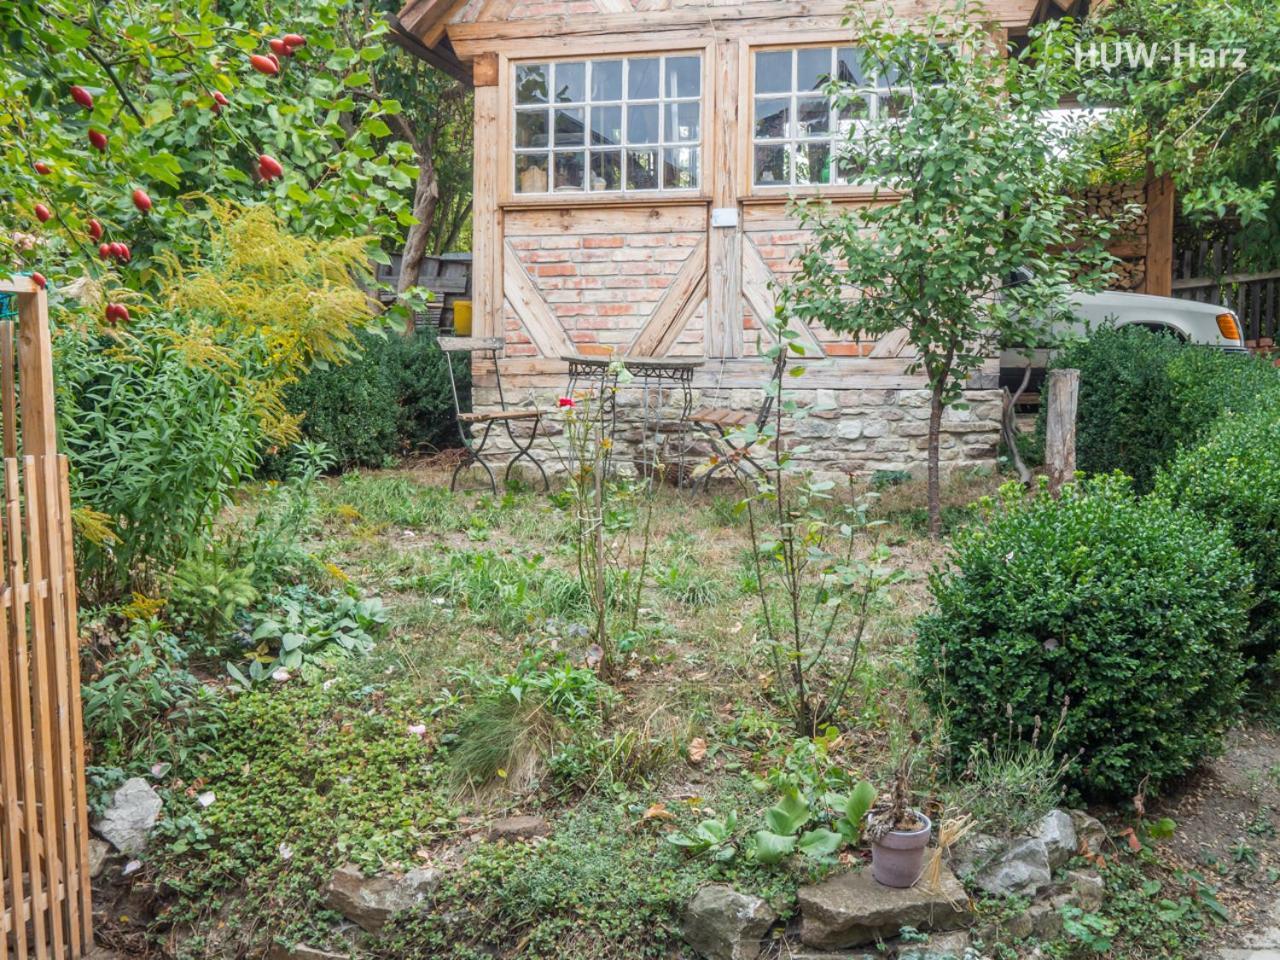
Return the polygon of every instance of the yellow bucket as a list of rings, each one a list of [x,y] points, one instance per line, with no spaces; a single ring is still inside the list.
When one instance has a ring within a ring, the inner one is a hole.
[[[453,306],[453,318],[454,335],[461,337],[469,337],[472,333],[473,310],[471,300],[456,300]]]

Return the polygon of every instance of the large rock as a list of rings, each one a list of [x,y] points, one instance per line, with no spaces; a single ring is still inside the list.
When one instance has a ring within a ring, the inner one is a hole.
[[[1034,831],[1034,836],[1043,842],[1047,850],[1050,868],[1056,869],[1066,864],[1078,851],[1076,832],[1070,815],[1060,810],[1053,810],[1042,819]]]
[[[778,917],[763,899],[738,892],[726,885],[716,884],[702,887],[686,908],[682,930],[685,941],[707,960],[756,960],[762,951],[764,939]]]
[[[820,884],[801,887],[798,894],[801,917],[801,939],[808,946],[830,949],[858,946],[896,937],[903,926],[923,931],[945,931],[960,928],[970,919],[969,901],[963,887],[950,871],[942,868],[938,893],[930,893],[922,884],[909,889],[896,889],[882,886],[873,879],[870,870],[846,873]]]
[[[1064,892],[1070,895],[1072,904],[1087,912],[1096,912],[1103,904],[1106,892],[1104,879],[1093,870],[1070,870],[1065,875]]]
[[[1103,852],[1103,848],[1108,836],[1106,829],[1102,823],[1082,810],[1073,810],[1068,813],[1071,818],[1077,841],[1077,849],[1082,850],[1087,847],[1088,852],[1098,854]]]
[[[116,790],[104,815],[93,824],[93,829],[119,851],[131,857],[139,857],[145,852],[150,832],[158,820],[162,809],[162,802],[160,797],[145,779],[137,777],[128,780]]]
[[[996,858],[977,870],[972,877],[972,882],[986,893],[998,896],[1023,896],[1034,897],[1037,893],[1050,885],[1052,876],[1048,849],[1043,841],[1037,838],[1021,838],[1009,842]]]
[[[439,885],[441,878],[440,870],[420,868],[401,875],[385,875],[366,877],[355,865],[346,865],[335,871],[326,889],[325,906],[339,913],[368,932],[376,932],[382,929],[393,915],[412,908],[427,900]]]

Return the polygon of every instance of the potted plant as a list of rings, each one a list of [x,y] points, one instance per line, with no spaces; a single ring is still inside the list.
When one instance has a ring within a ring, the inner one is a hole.
[[[910,775],[915,752],[908,747],[898,765],[888,801],[878,805],[868,816],[867,835],[872,843],[872,869],[875,880],[885,886],[896,888],[909,888],[915,884],[923,872],[925,849],[930,842],[932,825],[930,818],[911,805]]]

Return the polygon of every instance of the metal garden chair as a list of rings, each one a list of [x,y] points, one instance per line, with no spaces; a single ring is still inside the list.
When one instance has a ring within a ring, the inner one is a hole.
[[[496,425],[501,424],[517,452],[506,465],[503,482],[509,480],[512,468],[524,458],[534,465],[542,476],[545,490],[549,490],[549,480],[544,467],[530,451],[537,437],[543,414],[537,408],[516,408],[508,406],[503,389],[499,360],[506,346],[502,338],[475,338],[439,337],[440,349],[448,356],[447,366],[459,432],[466,454],[453,473],[449,489],[454,490],[461,470],[478,463],[488,475],[493,493],[497,493],[496,475],[483,458],[484,450]],[[488,412],[463,412],[460,407],[452,356],[459,353],[478,356],[492,361],[500,409]],[[514,424],[523,422],[532,423],[528,438],[522,441],[514,429]],[[481,425],[483,429],[477,441],[474,433]]]

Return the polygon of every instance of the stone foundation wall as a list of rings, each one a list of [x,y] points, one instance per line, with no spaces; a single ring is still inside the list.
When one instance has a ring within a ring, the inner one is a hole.
[[[792,448],[803,448],[797,461],[823,476],[868,478],[880,471],[903,471],[922,476],[927,464],[929,397],[927,390],[915,388],[793,390],[788,384],[788,397],[811,409],[809,417],[783,424],[784,441]],[[679,422],[680,392],[664,388],[649,395],[650,422],[641,423],[642,400],[637,389],[621,391],[615,436],[617,462],[633,462],[644,449],[643,463],[652,463],[654,448],[666,450],[660,459],[669,464],[682,460],[687,469],[706,460],[716,448],[699,430],[690,425],[683,436],[672,427]],[[966,392],[967,408],[945,410],[941,443],[941,461],[944,472],[994,468],[1000,436],[1001,393],[994,389],[976,389]],[[563,470],[567,464],[561,439],[563,412],[557,409],[555,392],[508,389],[508,397],[517,397],[516,405],[528,405],[531,398],[545,413],[534,450],[549,474]],[[728,408],[758,415],[762,402],[761,390],[705,390],[694,392],[694,408]],[[485,458],[492,467],[505,463],[513,446],[499,425],[491,436]],[[476,409],[496,409],[496,389],[479,385],[475,391]],[[517,425],[517,436],[528,437],[528,425]]]

